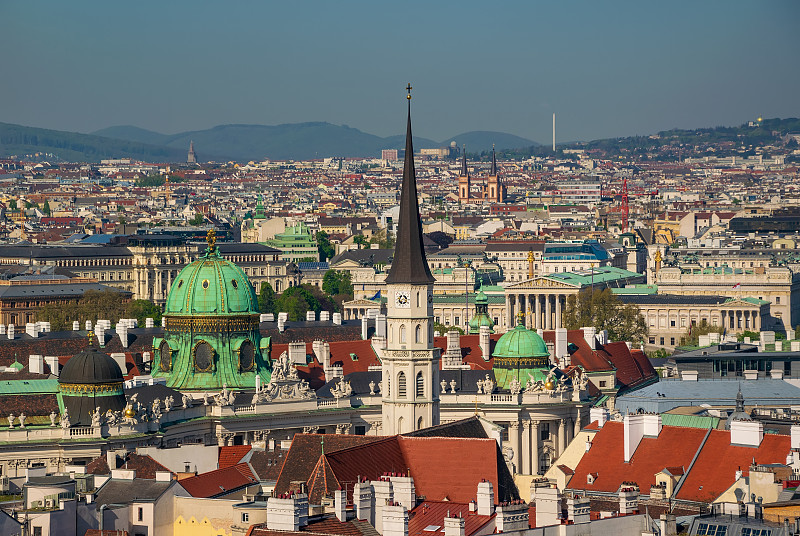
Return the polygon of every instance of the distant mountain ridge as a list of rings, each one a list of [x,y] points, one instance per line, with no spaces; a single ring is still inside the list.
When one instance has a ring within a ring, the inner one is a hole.
[[[199,161],[244,161],[269,159],[274,160],[301,160],[333,156],[348,157],[379,157],[381,149],[403,149],[405,139],[403,135],[381,137],[344,125],[335,125],[325,122],[309,122],[275,125],[255,125],[239,124],[221,125],[208,129],[166,134],[128,125],[110,127],[86,134],[0,123],[0,157],[41,153],[54,155],[62,160],[96,162],[102,159],[125,157],[157,162],[185,162],[191,140]],[[414,138],[415,149],[447,146],[454,140],[459,146],[466,143],[468,151],[473,152],[491,149],[493,143],[500,149],[520,148],[538,144],[530,140],[501,132],[476,131],[460,134],[441,142],[419,137]]]

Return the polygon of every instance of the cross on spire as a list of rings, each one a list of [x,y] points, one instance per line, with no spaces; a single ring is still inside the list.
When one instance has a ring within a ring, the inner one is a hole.
[[[406,89],[408,93],[407,98],[409,101],[411,98],[411,90],[413,89],[410,83],[408,83]]]

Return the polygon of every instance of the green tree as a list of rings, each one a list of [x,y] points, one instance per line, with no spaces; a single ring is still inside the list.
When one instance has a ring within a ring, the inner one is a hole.
[[[587,326],[592,326],[599,330],[607,330],[610,340],[638,343],[644,340],[647,334],[647,328],[644,318],[635,304],[623,304],[608,288],[594,291],[590,288],[585,288],[576,295],[568,296],[563,318],[563,325],[568,329],[577,329]]]
[[[335,255],[335,250],[333,246],[330,241],[328,233],[324,231],[318,231],[316,235],[316,239],[317,243],[320,261],[324,262],[331,259]]]
[[[197,212],[193,218],[189,220],[188,224],[196,226],[201,225],[204,221],[204,216],[201,212]]]
[[[352,297],[353,293],[353,285],[351,281],[351,275],[349,271],[330,269],[324,275],[323,279],[322,290],[330,296],[334,296],[340,294],[348,295]]]
[[[379,247],[383,249],[390,249],[394,247],[394,240],[392,236],[388,233],[386,229],[382,229],[376,233],[370,238],[369,243],[372,244],[378,244]]]
[[[111,290],[88,290],[78,301],[67,304],[47,305],[40,308],[36,311],[35,317],[37,321],[50,321],[52,331],[62,331],[66,329],[71,329],[72,322],[76,320],[83,326],[86,320],[90,320],[94,324],[99,319],[104,319],[115,321],[120,318],[128,318],[128,304],[122,298],[119,292]]]
[[[438,332],[441,336],[445,336],[448,331],[457,331],[460,335],[464,335],[464,329],[454,326],[447,326],[437,322],[435,322],[433,326],[434,332]]]
[[[357,235],[353,237],[353,242],[363,247],[364,248],[368,248],[369,246],[369,241],[362,235]]]
[[[135,183],[137,187],[159,187],[163,185],[165,181],[165,176],[158,174],[153,174],[138,178]]]
[[[300,321],[305,320],[307,311],[312,310],[316,312],[321,310],[320,303],[306,285],[302,285],[289,288],[278,297],[275,302],[276,310],[280,312],[287,312],[290,321]]]
[[[706,319],[702,319],[698,325],[690,325],[685,334],[681,338],[681,345],[692,346],[699,346],[699,337],[702,335],[706,335],[710,333],[718,333],[722,334],[725,329],[721,326],[715,326],[709,325]]]
[[[51,215],[51,208],[49,204],[49,200],[45,200],[44,204],[42,209],[43,213],[49,216]]]
[[[261,313],[267,314],[270,313],[275,313],[275,293],[269,282],[262,282],[258,298],[259,309]]]
[[[12,210],[17,210],[17,202],[15,199],[11,199],[8,204],[9,209]]]
[[[140,299],[138,300],[133,300],[127,304],[126,311],[126,318],[136,318],[139,326],[143,327],[146,323],[146,318],[153,318],[155,325],[160,325],[162,315],[161,308],[148,300]]]

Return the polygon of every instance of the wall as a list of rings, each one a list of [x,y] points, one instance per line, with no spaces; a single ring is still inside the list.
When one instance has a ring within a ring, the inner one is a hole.
[[[187,497],[177,497],[173,498],[174,512],[173,536],[231,536],[231,525],[238,520],[238,514],[233,508],[237,501],[218,499],[210,499]]]
[[[137,448],[137,454],[144,455],[148,455],[175,473],[185,472],[185,462],[190,460],[191,472],[196,470],[199,474],[218,469],[219,447],[215,445],[209,446],[199,444],[195,445],[184,445],[179,448],[173,448],[163,449],[155,447],[149,447]]]

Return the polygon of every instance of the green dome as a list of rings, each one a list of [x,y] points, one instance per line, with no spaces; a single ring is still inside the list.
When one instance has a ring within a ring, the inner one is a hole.
[[[173,282],[165,308],[165,314],[184,314],[188,315],[201,314],[259,314],[257,296],[245,273],[235,264],[219,256],[216,249],[184,267]]]
[[[512,358],[549,357],[550,354],[544,341],[535,331],[529,330],[519,323],[515,328],[502,335],[496,345],[493,353],[493,357]]]
[[[469,322],[469,334],[480,334],[480,327],[485,326],[489,327],[491,333],[495,325],[494,323],[488,314],[488,298],[481,288],[476,295],[475,301],[476,309],[476,313]]]
[[[493,370],[497,384],[500,389],[510,389],[512,381],[516,380],[524,388],[529,379],[536,381],[544,380],[548,373],[550,366],[549,358],[550,354],[544,341],[535,331],[529,330],[519,323],[517,326],[500,337],[492,354],[493,360]]]

